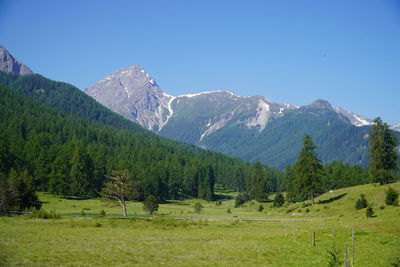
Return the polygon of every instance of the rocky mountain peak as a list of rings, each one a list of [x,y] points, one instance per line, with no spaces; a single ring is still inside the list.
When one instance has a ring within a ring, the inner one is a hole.
[[[325,100],[319,99],[315,101],[308,105],[307,106],[308,108],[319,109],[324,109],[334,111],[334,110],[329,102]]]
[[[25,65],[17,61],[9,52],[5,47],[0,45],[0,71],[6,72],[9,73],[13,73],[21,75],[24,75],[33,74],[32,70],[28,67]]]
[[[161,90],[155,81],[140,65],[134,64],[134,65],[121,69],[109,75],[89,88],[85,90],[86,93],[107,107],[129,119],[134,121],[151,130],[158,131],[163,127],[172,114],[171,105],[173,97],[166,94]]]

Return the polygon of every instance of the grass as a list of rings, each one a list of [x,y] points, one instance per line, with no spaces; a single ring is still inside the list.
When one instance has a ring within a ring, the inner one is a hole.
[[[389,187],[370,184],[337,190],[323,195],[316,199],[322,203],[309,207],[307,202],[294,204],[279,208],[271,208],[271,203],[263,203],[265,209],[262,213],[257,211],[259,204],[255,202],[249,203],[239,208],[234,208],[234,199],[223,200],[221,205],[196,199],[176,201],[161,205],[157,216],[142,220],[138,217],[149,216],[143,211],[141,203],[130,202],[127,209],[131,219],[124,220],[108,219],[121,214],[121,208],[108,206],[98,199],[81,200],[60,198],[47,194],[40,194],[45,210],[55,210],[64,217],[59,220],[30,219],[26,217],[0,218],[0,265],[8,266],[23,265],[34,266],[75,265],[102,265],[201,266],[325,266],[328,253],[334,243],[340,252],[342,260],[344,245],[351,246],[351,231],[353,227],[356,231],[355,266],[389,266],[400,254],[400,208],[391,206],[380,209],[384,202],[384,191]],[[182,218],[261,219],[304,219],[308,222],[253,222],[231,221],[176,221],[171,218]],[[364,210],[355,211],[354,203],[361,193],[365,194],[368,201],[372,203],[377,217],[366,219]],[[193,207],[196,202],[200,202],[205,207],[200,214],[195,213]],[[316,246],[311,248],[311,234],[316,231]],[[95,217],[103,209],[107,215],[105,219]],[[400,191],[400,182],[390,185]],[[86,216],[80,216],[83,209]],[[332,236],[333,229],[335,233],[334,242]],[[229,208],[232,214],[225,212]],[[236,193],[229,193],[233,198]]]

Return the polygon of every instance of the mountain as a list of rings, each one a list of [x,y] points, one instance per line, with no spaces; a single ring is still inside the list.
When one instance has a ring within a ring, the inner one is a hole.
[[[27,169],[32,175],[37,189],[64,195],[97,195],[107,177],[111,175],[113,170],[125,169],[134,172],[137,185],[137,199],[142,199],[152,193],[160,199],[168,199],[180,197],[198,197],[206,199],[212,198],[214,182],[228,188],[245,190],[245,174],[249,173],[250,167],[247,163],[218,153],[207,151],[191,145],[181,144],[155,134],[111,111],[95,101],[77,88],[68,84],[49,80],[37,74],[23,76],[10,73],[0,72],[0,148],[0,164],[0,178],[9,173],[12,169],[21,170]]]
[[[32,70],[27,66],[19,62],[8,52],[6,48],[0,45],[0,71],[2,71],[8,73],[12,73],[16,74],[23,75],[33,74]]]
[[[171,103],[174,98],[166,94],[158,87],[153,78],[138,65],[122,69],[108,76],[91,87],[86,90],[86,93],[105,106],[129,119],[138,123],[149,130],[157,131],[161,129],[172,115]]]
[[[392,125],[391,128],[392,129],[396,131],[400,131],[400,124],[394,124],[396,125]]]
[[[348,119],[349,119],[351,123],[355,126],[359,127],[360,126],[368,126],[373,125],[373,120],[363,117],[350,111],[346,110],[342,108],[336,108],[336,111],[344,116]]]
[[[172,96],[162,91],[153,78],[138,64],[113,73],[84,91],[99,102],[127,118],[163,136],[176,140],[220,152],[252,162],[259,161],[274,167],[282,168],[295,161],[301,144],[302,136],[306,133],[312,136],[317,146],[320,158],[324,161],[340,160],[352,164],[367,165],[368,161],[367,147],[368,143],[367,137],[372,121],[345,109],[332,107],[328,101],[318,100],[308,105],[300,107],[294,105],[275,103],[262,96],[255,96],[245,97],[223,90],[176,96]]]

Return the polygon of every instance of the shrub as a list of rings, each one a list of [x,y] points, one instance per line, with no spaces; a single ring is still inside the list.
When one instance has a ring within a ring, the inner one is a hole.
[[[372,206],[368,206],[366,210],[366,217],[368,218],[375,217],[375,214],[373,210]]]
[[[332,249],[327,251],[327,255],[326,258],[327,262],[327,266],[330,267],[342,266],[343,262],[343,261],[340,260],[341,256],[339,249],[338,249],[334,246],[333,245]]]
[[[82,209],[80,213],[81,217],[84,217],[86,215],[84,210]]]
[[[228,215],[229,214],[231,214],[231,211],[229,207],[227,210]]]
[[[197,213],[200,213],[204,207],[203,206],[201,203],[195,203],[194,207],[194,211]]]
[[[274,198],[273,203],[274,207],[280,207],[285,203],[285,199],[282,193],[279,192],[279,194],[278,192]]]
[[[244,199],[242,194],[240,194],[236,197],[235,202],[235,207],[238,207],[245,203]]]
[[[398,205],[398,202],[399,192],[398,192],[394,189],[392,187],[388,187],[390,188],[386,191],[385,190],[386,194],[385,203],[388,205]]]
[[[260,204],[258,208],[258,211],[261,212],[265,209],[264,208],[262,204]]]
[[[61,219],[61,215],[57,214],[56,214],[55,210],[51,210],[50,212],[45,211],[44,209],[40,209],[40,210],[33,212],[29,217],[33,218],[50,219]]]
[[[151,214],[158,210],[159,206],[157,199],[154,195],[149,195],[145,200],[143,203],[143,209]]]
[[[360,198],[356,201],[355,208],[358,210],[365,208],[369,207],[368,206],[368,202],[365,198],[365,195],[363,194],[361,194]]]
[[[100,217],[105,217],[106,216],[106,212],[103,210],[101,210],[99,214]]]
[[[310,212],[309,208],[306,208],[305,212],[308,213]]]
[[[217,201],[216,204],[216,206],[221,206],[222,204],[222,202],[221,201]]]

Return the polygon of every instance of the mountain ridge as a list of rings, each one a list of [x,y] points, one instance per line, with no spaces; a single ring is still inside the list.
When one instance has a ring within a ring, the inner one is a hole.
[[[33,74],[33,72],[29,67],[24,64],[21,63],[14,58],[11,54],[4,46],[0,45],[0,71],[2,71],[8,73],[13,73],[21,75],[26,75]]]
[[[101,103],[128,119],[136,122],[162,136],[223,153],[251,162],[258,161],[274,167],[281,168],[294,162],[301,143],[302,135],[308,134],[315,138],[319,153],[323,161],[341,160],[351,164],[356,164],[364,166],[368,165],[368,142],[367,137],[372,121],[350,111],[332,106],[328,101],[319,99],[307,105],[301,106],[286,104],[275,103],[264,96],[241,96],[226,90],[220,90],[172,96],[163,91],[151,76],[138,65],[134,65],[123,70],[131,69],[132,77],[118,76],[118,71],[106,76],[107,81],[117,77],[109,86],[104,85],[103,80],[88,88],[85,92]],[[119,86],[122,78],[122,84],[142,84],[127,89],[130,94],[124,93],[126,88]],[[129,83],[133,78],[137,83]],[[102,90],[107,94],[101,95]],[[118,112],[124,108],[124,112]]]

